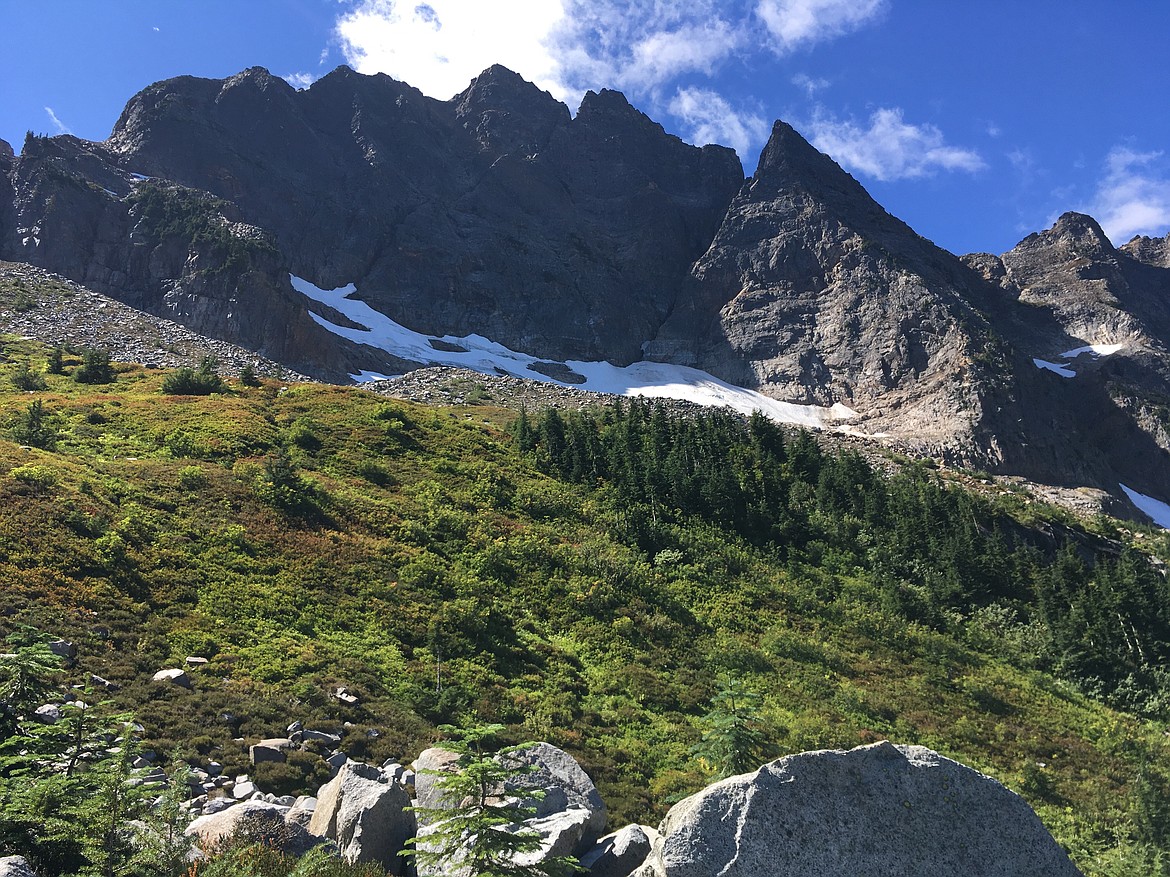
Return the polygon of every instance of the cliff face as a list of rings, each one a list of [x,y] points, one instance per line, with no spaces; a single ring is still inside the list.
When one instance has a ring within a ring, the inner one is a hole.
[[[735,153],[725,147],[689,147],[610,90],[587,94],[577,114],[508,69],[489,68],[451,101],[436,101],[385,75],[362,76],[343,66],[301,92],[257,67],[221,81],[182,77],[151,85],[129,101],[108,142],[90,143],[68,136],[28,139],[18,157],[0,144],[0,257],[40,265],[204,333],[250,347],[304,372],[339,381],[362,370],[394,374],[416,364],[324,331],[313,314],[346,326],[346,317],[293,289],[290,273],[327,290],[355,283],[354,296],[411,330],[434,336],[476,334],[551,362],[575,359],[627,364],[645,359],[692,366],[781,400],[851,408],[851,428],[950,460],[1072,486],[1089,483],[1117,493],[1119,481],[1170,500],[1165,450],[1170,448],[1170,371],[1164,345],[1170,334],[1170,239],[1139,238],[1115,249],[1091,218],[1070,213],[1004,255],[954,256],[928,242],[874,201],[859,183],[780,121],[747,182]],[[1098,350],[1062,360],[1061,354],[1093,344]]]
[[[777,122],[754,176],[738,193],[709,249],[692,267],[690,290],[651,349],[667,358],[684,357],[698,366],[780,398],[822,404],[843,403],[862,415],[855,425],[866,431],[911,433],[936,452],[958,451],[971,443],[973,427],[981,421],[985,395],[1002,391],[1010,377],[993,362],[994,344],[986,319],[971,303],[983,298],[982,282],[950,254],[924,240],[874,202],[860,184],[783,122]]]
[[[565,106],[506,69],[493,66],[450,102],[439,102],[385,76],[365,77],[342,67],[301,93],[257,68],[222,82],[182,79],[153,86],[131,100],[107,146],[124,167],[214,193],[238,205],[249,220],[273,233],[295,273],[329,289],[353,282],[364,300],[402,324],[429,333],[482,334],[517,350],[536,350],[547,357],[632,361],[671,307],[680,281],[710,240],[743,175],[733,151],[715,147],[696,149],[667,134],[614,92],[589,93],[574,120]]]

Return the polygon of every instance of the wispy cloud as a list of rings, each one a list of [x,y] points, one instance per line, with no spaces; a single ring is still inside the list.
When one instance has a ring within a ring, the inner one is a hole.
[[[296,72],[281,77],[288,83],[295,88],[300,89],[308,88],[318,77],[313,74],[306,72]]]
[[[72,130],[62,122],[53,109],[45,105],[44,109],[53,125],[57,134],[73,134]]]
[[[810,99],[816,96],[817,93],[829,87],[831,83],[828,79],[822,78],[815,78],[803,73],[799,73],[791,78],[791,82],[803,90]]]
[[[749,158],[754,150],[759,148],[769,134],[769,124],[764,118],[753,112],[734,109],[721,95],[711,90],[692,87],[678,90],[669,105],[669,112],[680,120],[686,127],[691,142],[700,145],[715,143],[732,146],[743,160]]]
[[[774,40],[773,47],[776,52],[787,53],[807,45],[841,36],[858,29],[876,19],[885,10],[885,0],[759,0],[755,12]]]
[[[840,120],[819,109],[809,127],[813,144],[847,168],[882,181],[923,177],[941,170],[975,172],[987,166],[981,156],[974,150],[948,145],[943,134],[936,126],[929,124],[916,125],[905,122],[901,108],[882,108],[872,114],[867,128],[852,120]]]
[[[1170,226],[1170,169],[1161,151],[1139,152],[1124,146],[1116,146],[1107,155],[1104,178],[1100,181],[1093,201],[1083,209],[1098,220],[1106,233],[1114,243],[1119,245],[1140,234],[1159,236],[1166,234]]]

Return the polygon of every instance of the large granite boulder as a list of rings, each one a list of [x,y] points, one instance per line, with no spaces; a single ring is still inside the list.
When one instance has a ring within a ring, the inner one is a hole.
[[[197,845],[205,852],[210,852],[230,838],[241,835],[294,855],[301,855],[321,841],[311,835],[299,824],[285,822],[287,808],[261,801],[251,800],[242,802],[221,811],[201,816],[192,821],[185,831],[186,836],[195,838]]]
[[[546,742],[540,742],[502,756],[521,771],[507,784],[506,792],[524,797],[526,805],[536,808],[535,820],[544,820],[560,814],[574,814],[572,821],[580,826],[580,834],[569,853],[579,853],[598,839],[604,832],[607,819],[606,806],[592,781],[576,761],[562,750]],[[526,798],[525,793],[531,790],[538,790],[544,794],[538,798]],[[557,823],[563,827],[564,818]]]
[[[444,801],[443,791],[439,783],[442,778],[441,774],[454,771],[459,757],[458,753],[439,747],[432,747],[423,751],[414,762],[414,768],[416,772],[415,787],[415,806],[421,809],[437,809],[459,803]],[[418,813],[419,823],[425,823],[429,820],[424,813]]]
[[[309,833],[335,841],[342,855],[350,862],[374,863],[395,875],[407,874],[408,866],[405,859],[399,855],[407,840],[415,834],[416,822],[414,814],[405,809],[412,805],[408,794],[399,784],[390,781],[377,767],[355,762],[344,764],[335,777],[318,791],[316,805],[308,825]]]
[[[847,751],[829,750],[792,755],[765,765],[754,773],[727,778],[671,808],[661,826],[662,837],[635,877],[837,877],[844,875],[880,877],[937,877],[942,874],[969,877],[1075,877],[1080,874],[1023,799],[990,778],[927,749],[884,742]]]

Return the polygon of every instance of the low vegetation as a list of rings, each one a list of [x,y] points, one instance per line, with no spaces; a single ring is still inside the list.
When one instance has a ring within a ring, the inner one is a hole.
[[[279,732],[294,719],[342,734],[342,748],[355,759],[410,759],[435,739],[438,724],[499,723],[507,740],[546,739],[577,756],[598,784],[615,824],[656,821],[671,803],[751,758],[889,739],[925,745],[993,775],[1025,796],[1087,875],[1151,874],[1170,849],[1167,683],[1160,669],[1170,649],[1164,534],[1077,519],[1006,492],[974,494],[924,465],[877,467],[855,454],[824,451],[810,436],[717,414],[687,420],[650,406],[629,403],[578,415],[509,413],[489,407],[430,409],[339,386],[224,383],[213,395],[163,394],[172,374],[113,364],[109,383],[88,385],[72,379],[80,356],[65,350],[58,374],[47,368],[53,350],[7,338],[0,379],[0,632],[19,636],[24,624],[79,643],[79,664],[58,682],[83,684],[93,673],[119,687],[102,693],[111,715],[131,714],[145,727],[143,744],[175,763],[216,758],[228,773],[246,771],[247,743]],[[15,775],[0,766],[0,820],[29,826],[32,803],[14,798]],[[182,665],[187,656],[207,657],[190,690],[150,683],[155,670]],[[318,782],[312,764],[293,765],[278,779],[286,791]],[[43,390],[17,390],[11,378],[24,366],[44,377]],[[341,685],[358,696],[352,705],[330,695]],[[27,441],[33,404],[40,444]],[[23,851],[7,834],[0,854]],[[292,873],[288,861],[262,873]]]

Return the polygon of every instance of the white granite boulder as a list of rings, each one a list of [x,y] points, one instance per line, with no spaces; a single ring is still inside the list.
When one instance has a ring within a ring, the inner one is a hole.
[[[884,742],[847,751],[831,750],[801,753],[765,765],[754,773],[730,777],[680,802],[668,812],[661,826],[662,836],[635,877],[837,877],[841,875],[897,875],[901,877],[1038,877],[1076,877],[1080,874],[1023,799],[988,777],[925,748]]]

